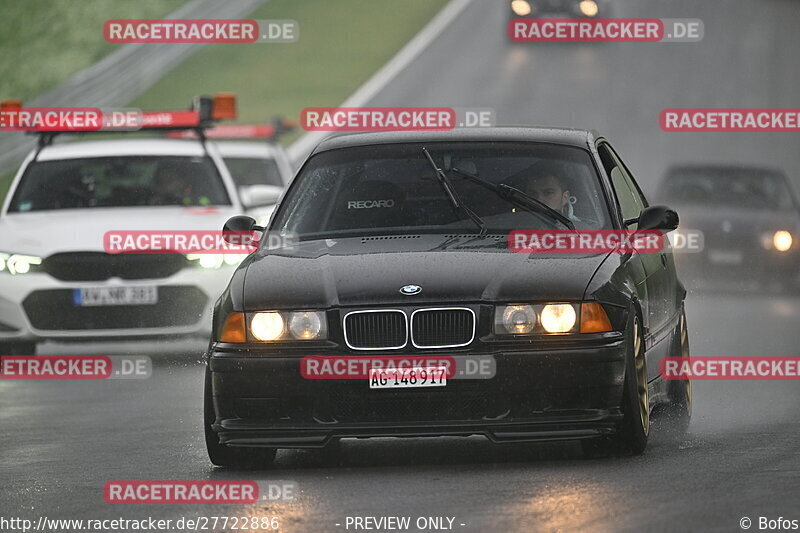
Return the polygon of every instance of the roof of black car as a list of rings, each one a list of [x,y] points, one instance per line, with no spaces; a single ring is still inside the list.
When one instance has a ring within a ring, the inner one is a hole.
[[[743,172],[766,173],[785,174],[782,170],[776,167],[767,165],[739,164],[723,163],[719,164],[707,163],[698,163],[696,164],[688,163],[670,166],[667,171],[667,176],[689,171],[714,172],[718,173],[735,172]]]
[[[546,127],[491,127],[487,128],[461,128],[445,131],[399,131],[341,134],[330,137],[321,142],[315,149],[313,153],[344,148],[382,144],[391,144],[429,142],[474,141],[491,141],[542,142],[575,146],[584,148],[598,136],[595,132],[586,130]]]

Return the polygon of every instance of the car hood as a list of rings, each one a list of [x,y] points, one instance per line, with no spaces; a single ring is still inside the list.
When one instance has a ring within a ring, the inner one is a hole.
[[[320,308],[342,306],[391,305],[417,305],[423,303],[497,301],[521,302],[536,300],[580,300],[592,276],[607,255],[526,254],[509,252],[504,238],[491,237],[478,240],[473,236],[450,238],[443,236],[404,236],[332,240],[304,241],[293,251],[259,251],[247,261],[243,295],[245,310],[280,308]],[[399,290],[408,283],[422,287],[422,291],[414,295],[403,295]]]
[[[44,257],[54,253],[73,251],[103,251],[103,236],[108,231],[162,230],[167,231],[196,230],[221,230],[224,223],[229,217],[239,213],[232,207],[189,208],[167,206],[157,207],[71,209],[22,213],[9,213],[0,220],[0,251],[33,255]]]

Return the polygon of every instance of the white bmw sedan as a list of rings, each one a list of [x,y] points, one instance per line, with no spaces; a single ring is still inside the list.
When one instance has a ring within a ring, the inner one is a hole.
[[[236,264],[244,257],[240,254],[189,255],[170,253],[124,255],[105,253],[104,236],[107,231],[149,231],[218,230],[230,216],[245,213],[262,220],[268,218],[273,206],[258,208],[247,197],[257,202],[258,188],[253,191],[237,188],[214,145],[193,140],[157,139],[121,139],[64,143],[47,146],[30,154],[18,171],[0,211],[0,354],[34,354],[37,344],[44,341],[95,340],[140,340],[187,335],[209,337],[212,306],[227,284]]]

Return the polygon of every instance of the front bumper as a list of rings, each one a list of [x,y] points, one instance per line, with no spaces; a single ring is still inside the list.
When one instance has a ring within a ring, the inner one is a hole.
[[[212,351],[209,359],[215,420],[212,425],[221,443],[233,446],[268,446],[290,448],[324,447],[330,440],[339,438],[449,436],[483,435],[495,442],[580,439],[613,433],[622,417],[620,409],[625,370],[625,345],[622,334],[600,344],[546,349],[506,349],[458,355],[492,356],[496,363],[496,373],[492,379],[450,379],[444,388],[370,389],[367,379],[314,380],[302,378],[300,371],[301,356],[266,355],[245,351]],[[415,355],[442,356],[441,352]]]
[[[225,267],[216,270],[184,269],[167,278],[126,280],[115,278],[103,281],[65,282],[44,273],[34,273],[17,276],[3,274],[0,278],[0,343],[24,342],[113,340],[122,339],[139,340],[181,336],[194,336],[207,338],[210,334],[213,305],[226,286],[234,269]],[[73,304],[72,290],[89,287],[116,287],[157,286],[159,293],[158,305],[79,307]]]

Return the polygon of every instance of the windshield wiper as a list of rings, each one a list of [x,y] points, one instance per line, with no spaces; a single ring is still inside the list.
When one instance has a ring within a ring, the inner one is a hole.
[[[438,180],[448,197],[451,203],[455,209],[461,209],[480,229],[479,235],[483,235],[487,233],[488,229],[486,224],[481,218],[462,202],[452,185],[449,179],[442,169],[438,167],[427,149],[423,146],[422,150],[428,161],[433,169]]]
[[[502,183],[499,185],[454,167],[452,171],[494,192],[503,199],[527,210],[535,214],[546,215],[551,218],[556,220],[571,230],[575,230],[574,223],[567,217],[540,201],[527,195],[518,189]]]

